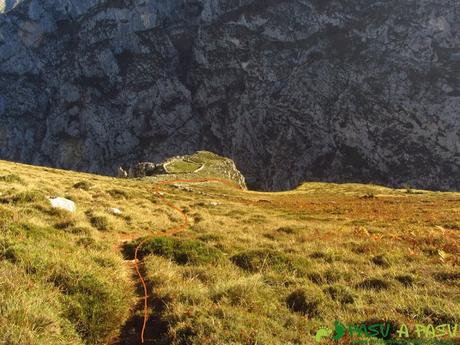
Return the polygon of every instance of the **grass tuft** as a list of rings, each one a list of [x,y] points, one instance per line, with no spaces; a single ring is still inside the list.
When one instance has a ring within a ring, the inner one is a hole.
[[[354,304],[355,302],[355,297],[348,288],[340,285],[334,285],[328,287],[323,290],[326,294],[330,296],[332,300],[339,302],[343,305],[350,304]]]
[[[370,279],[366,279],[356,286],[362,289],[373,290],[378,291],[390,289],[391,285],[388,281],[378,278],[368,278]]]
[[[317,317],[321,315],[321,306],[324,302],[324,296],[320,290],[311,289],[305,289],[301,288],[303,289],[298,289],[292,292],[287,296],[286,301],[287,307],[293,311],[301,314],[311,318]]]
[[[96,214],[91,211],[89,211],[88,213],[87,211],[87,216],[90,223],[93,227],[100,231],[105,231],[109,230],[109,222],[107,217],[105,216]]]
[[[90,237],[81,237],[76,243],[76,244],[85,248],[89,248],[95,246],[97,242],[96,241],[96,240]]]
[[[383,268],[388,268],[392,265],[391,264],[388,258],[384,255],[377,255],[379,256],[374,256],[371,260],[372,263]]]
[[[110,195],[110,196],[116,199],[130,199],[130,195],[127,191],[119,189],[111,189],[106,192]]]
[[[438,281],[442,283],[453,283],[456,281],[460,281],[460,272],[451,272],[445,271],[443,272],[438,272],[434,274],[434,278]]]
[[[67,229],[72,228],[76,225],[76,221],[74,218],[68,217],[70,218],[60,220],[59,222],[54,225],[55,228],[63,230]]]
[[[271,250],[265,249],[267,250],[261,249],[259,250],[245,251],[231,257],[231,261],[237,266],[245,270],[250,272],[254,272],[263,271],[265,268],[270,269],[281,270],[285,269],[289,267],[290,261],[287,256],[282,253]]]
[[[414,277],[410,275],[399,275],[395,277],[396,280],[404,286],[407,287],[412,287],[415,281]]]
[[[328,263],[332,263],[334,260],[333,256],[331,254],[322,252],[320,251],[316,251],[310,254],[310,258],[314,259],[323,260],[323,261]]]
[[[200,241],[192,240],[188,240],[170,237],[158,237],[144,242],[138,253],[140,258],[153,254],[167,258],[181,265],[185,265],[189,264],[193,265],[197,265],[209,263],[217,263],[221,258],[221,252],[213,247],[207,245]],[[138,240],[127,245],[125,251],[129,257],[134,257],[134,250],[140,241]]]
[[[298,233],[298,230],[291,227],[287,227],[287,226],[285,227],[279,227],[276,231],[279,233],[287,234],[289,235],[293,235]]]
[[[44,203],[48,201],[41,191],[33,190],[29,191],[26,191],[18,193],[9,197],[2,198],[1,201],[3,203],[10,203],[18,205],[24,204],[35,203]]]
[[[93,187],[93,186],[94,185],[87,181],[80,181],[73,185],[73,188],[88,191]]]
[[[15,174],[8,174],[10,175],[6,175],[0,176],[0,182],[8,183],[12,183],[25,184],[24,180],[19,176]]]

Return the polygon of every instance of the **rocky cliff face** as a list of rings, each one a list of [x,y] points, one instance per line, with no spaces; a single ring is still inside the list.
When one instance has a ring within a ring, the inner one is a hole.
[[[198,149],[207,149],[233,158],[251,186],[266,189],[286,189],[304,180],[355,181],[401,184],[438,189],[460,189],[460,3],[456,0],[349,0],[120,0],[0,0],[0,31],[0,158],[115,175],[119,165],[139,161],[159,161],[169,156],[190,153]]]

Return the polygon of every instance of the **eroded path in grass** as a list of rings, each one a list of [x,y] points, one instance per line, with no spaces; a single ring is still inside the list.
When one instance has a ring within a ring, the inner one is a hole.
[[[138,317],[134,317],[124,326],[127,331],[123,330],[121,337],[113,344],[120,345],[143,344],[151,341],[145,336],[153,337],[158,333],[162,332],[165,326],[160,324],[160,320],[156,320],[158,323],[151,326],[159,329],[147,329],[147,324],[149,320],[149,308],[161,308],[161,305],[152,300],[149,300],[149,295],[148,291],[152,289],[145,277],[146,275],[143,265],[139,257],[139,253],[143,245],[148,241],[158,236],[157,234],[151,234],[150,236],[144,237],[135,249],[133,264],[135,272],[139,282],[137,285],[138,294],[142,296],[143,317],[141,321]],[[182,219],[181,223],[161,232],[161,237],[169,236],[173,236],[181,232],[186,231],[190,224],[189,218],[184,211],[183,211],[173,203],[166,199],[165,194],[162,187],[166,185],[170,185],[178,183],[206,183],[210,182],[219,183],[232,188],[242,190],[240,186],[228,180],[213,178],[198,178],[194,179],[179,179],[159,182],[154,185],[154,194],[158,197],[162,204],[168,207],[178,213]],[[129,329],[138,329],[138,334],[130,334]]]

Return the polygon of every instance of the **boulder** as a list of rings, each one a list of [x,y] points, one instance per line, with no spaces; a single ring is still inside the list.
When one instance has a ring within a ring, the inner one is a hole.
[[[52,208],[61,209],[65,210],[69,212],[74,213],[76,212],[76,204],[72,201],[68,199],[60,197],[55,197],[57,198],[49,198],[50,203],[52,207]]]

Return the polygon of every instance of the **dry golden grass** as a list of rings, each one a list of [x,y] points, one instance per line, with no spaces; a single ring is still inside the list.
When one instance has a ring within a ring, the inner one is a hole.
[[[401,190],[354,184],[307,183],[290,192],[274,193],[239,191],[215,183],[163,186],[165,196],[188,215],[192,227],[172,240],[156,240],[145,248],[145,267],[155,308],[151,310],[148,335],[151,344],[312,344],[315,331],[322,325],[332,325],[334,320],[355,323],[377,318],[398,323],[460,323],[460,194]],[[138,299],[130,269],[130,249],[138,239],[154,233],[161,237],[162,232],[181,221],[180,215],[161,203],[152,190],[153,180],[125,180],[4,162],[0,162],[0,302],[0,342],[11,344],[104,344],[120,330],[124,321],[141,312],[134,308]],[[77,203],[77,214],[53,211],[45,200],[47,196],[68,197]],[[112,214],[111,208],[121,209],[122,215]],[[47,299],[53,299],[54,303],[44,308]],[[98,313],[98,320],[90,318],[93,311]],[[86,276],[88,286],[81,282]]]

